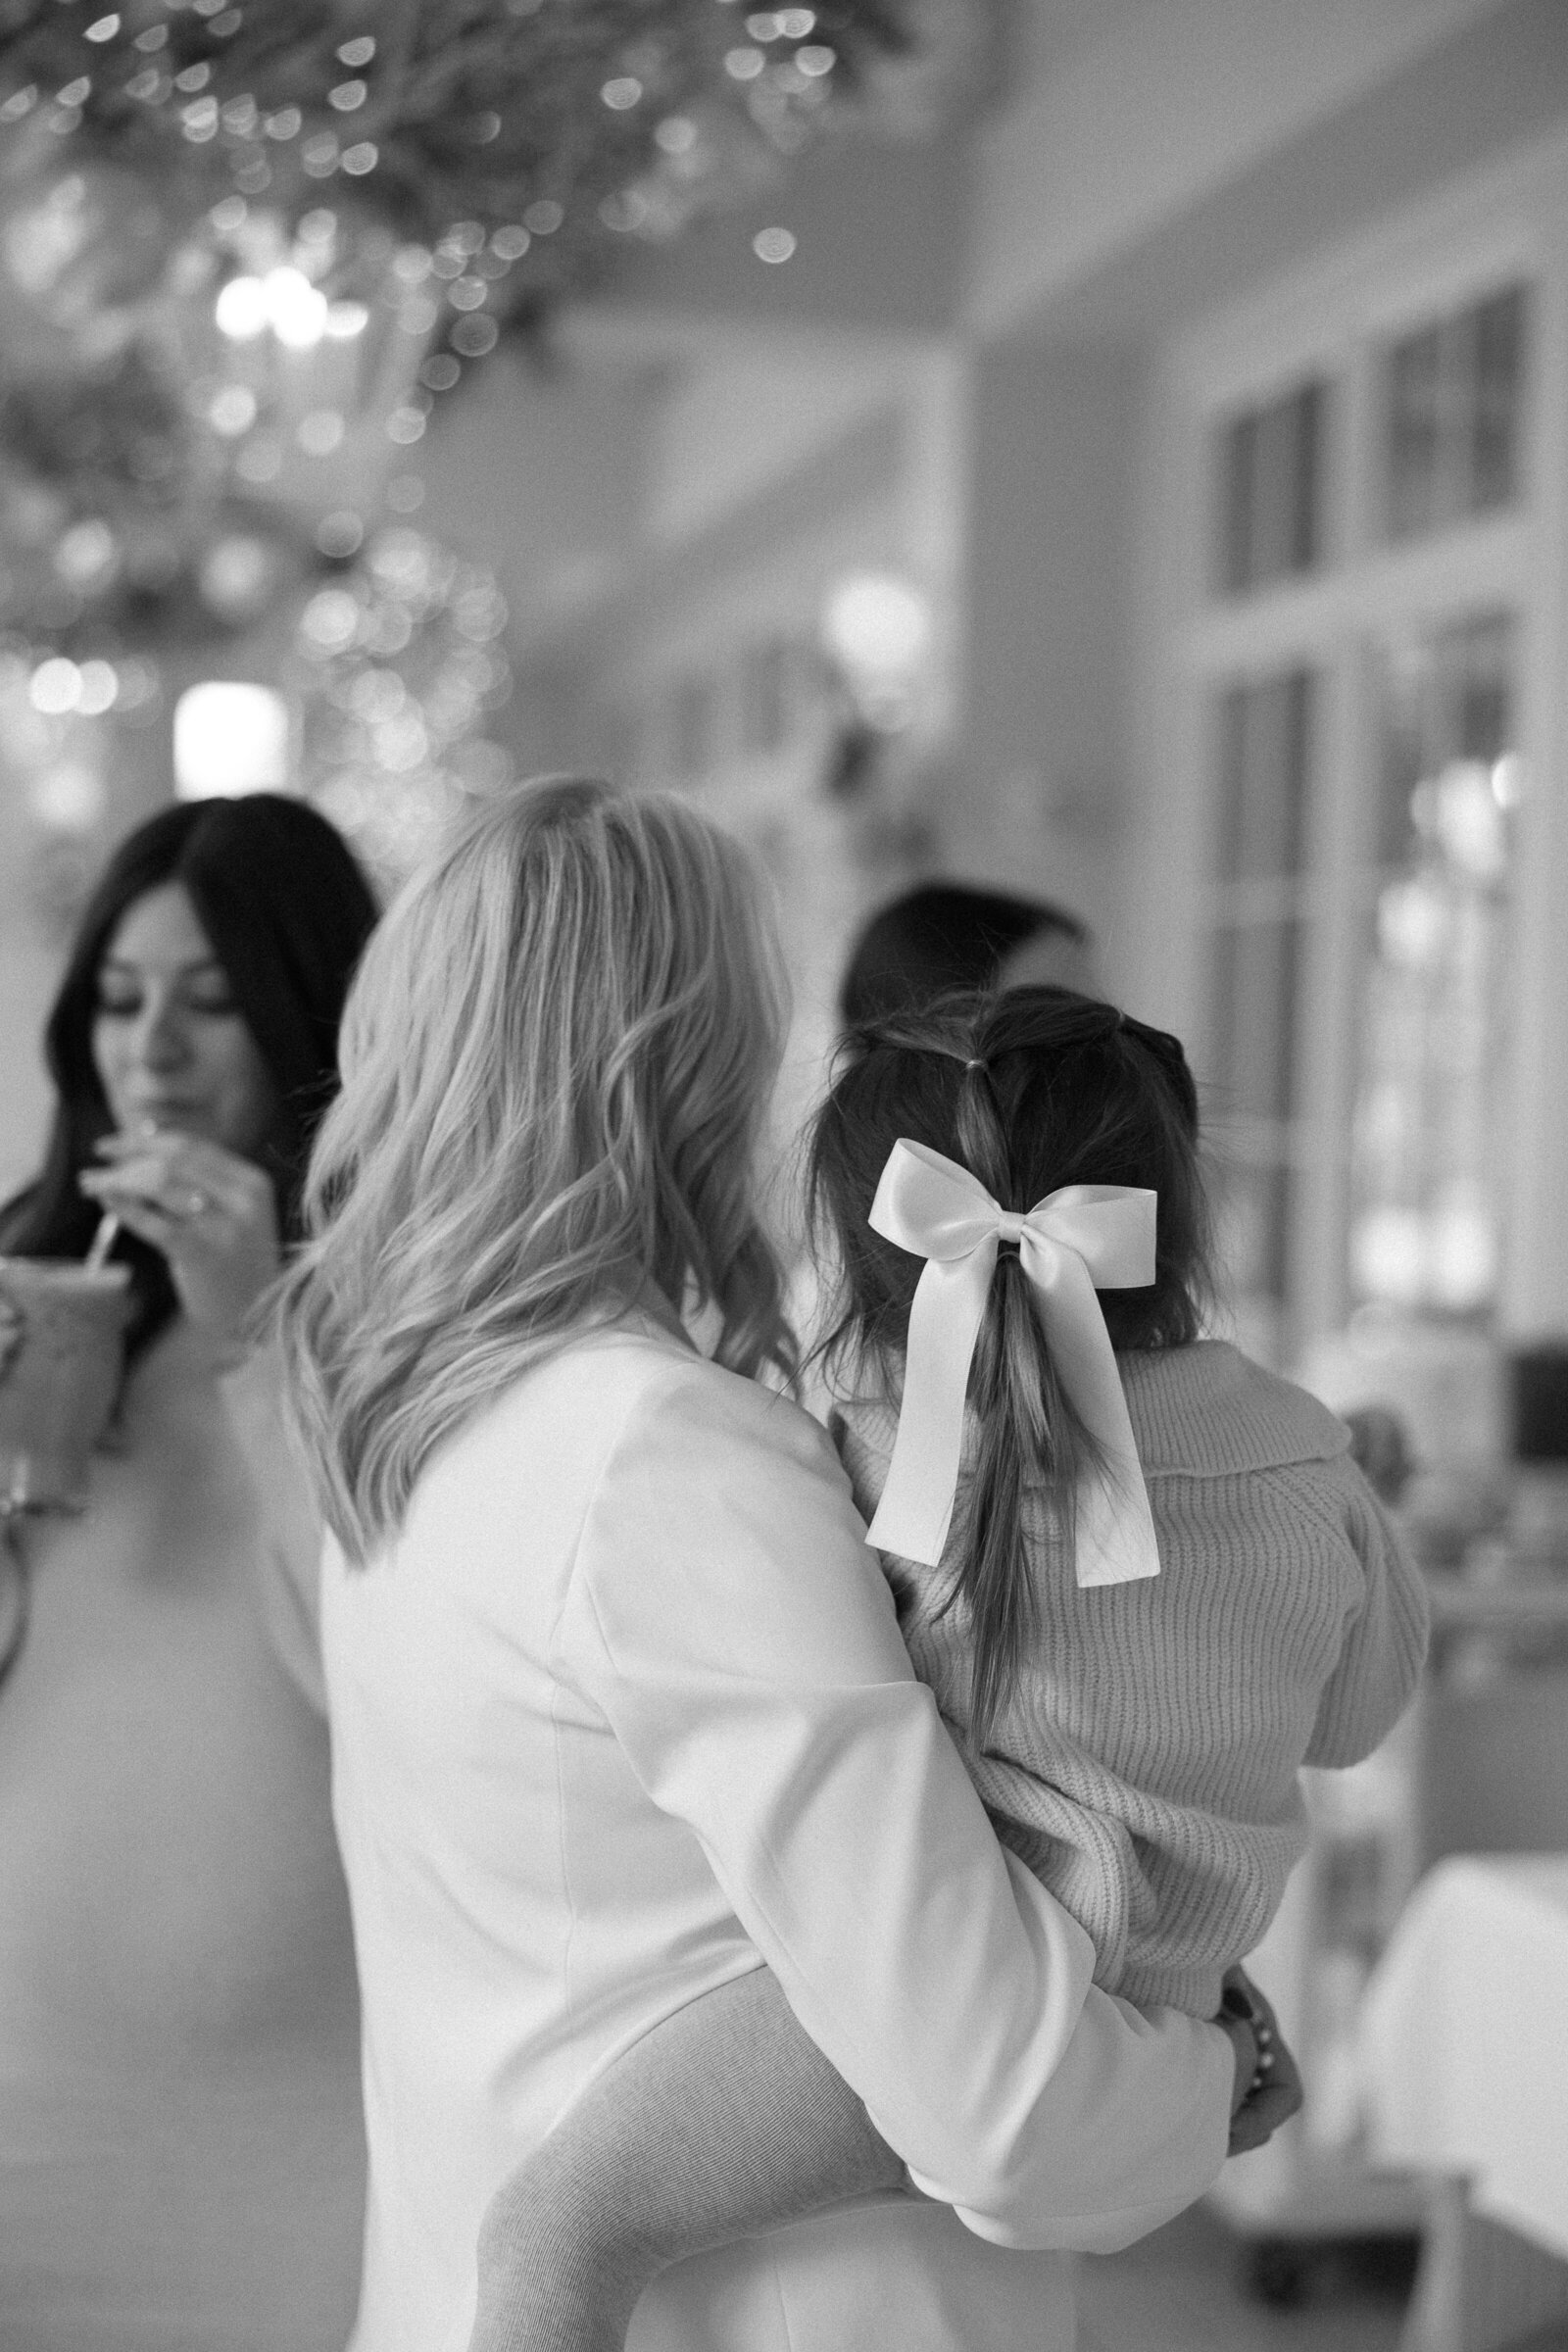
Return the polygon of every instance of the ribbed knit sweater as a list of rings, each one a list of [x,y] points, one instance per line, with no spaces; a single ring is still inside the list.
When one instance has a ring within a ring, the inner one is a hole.
[[[1254,1948],[1273,1917],[1306,1838],[1298,1768],[1357,1762],[1386,1736],[1411,1697],[1424,1654],[1428,1611],[1420,1576],[1348,1451],[1346,1427],[1305,1392],[1265,1372],[1225,1343],[1205,1342],[1117,1359],[1152,1509],[1162,1570],[1155,1578],[1082,1591],[1043,1509],[1033,1514],[1041,1637],[982,1753],[969,1740],[970,1629],[961,1604],[944,1610],[961,1555],[969,1499],[968,1443],[948,1547],[935,1570],[884,1554],[915,1672],[932,1688],[1002,1838],[1080,1921],[1097,1944],[1099,1984],[1143,2005],[1166,2002],[1200,2017],[1217,2011],[1224,1969]],[[898,1418],[893,1404],[859,1399],[840,1405],[833,1428],[862,1513],[870,1517],[885,1478]]]

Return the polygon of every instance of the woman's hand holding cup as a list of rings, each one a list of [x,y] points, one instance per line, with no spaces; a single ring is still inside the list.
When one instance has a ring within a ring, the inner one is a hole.
[[[108,1135],[96,1148],[107,1164],[78,1178],[82,1191],[127,1229],[165,1254],[182,1309],[190,1321],[225,1348],[243,1347],[250,1313],[280,1268],[280,1250],[273,1184],[255,1163],[211,1141],[175,1130],[147,1127],[135,1133]]]

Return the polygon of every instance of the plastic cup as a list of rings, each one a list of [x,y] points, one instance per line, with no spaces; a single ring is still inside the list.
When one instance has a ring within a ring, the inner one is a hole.
[[[117,1263],[92,1272],[76,1261],[0,1256],[0,1512],[80,1508],[85,1499],[90,1458],[114,1408],[123,1372],[123,1335],[130,1315],[129,1268]]]

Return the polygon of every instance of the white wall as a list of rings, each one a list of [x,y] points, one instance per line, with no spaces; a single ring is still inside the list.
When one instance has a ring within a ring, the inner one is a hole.
[[[437,401],[426,436],[412,456],[427,491],[415,522],[467,557],[494,568],[513,614],[513,643],[524,645],[564,611],[585,608],[618,584],[644,495],[646,423],[656,371],[646,365],[640,373],[623,363],[593,369],[553,359],[547,350],[538,360],[506,353],[486,363],[470,381]]]
[[[975,354],[966,472],[968,513],[966,648],[954,781],[944,807],[944,838],[949,867],[969,878],[1039,891],[1076,908],[1102,935],[1110,912],[1112,862],[1127,782],[1128,594],[1134,511],[1131,496],[1143,367],[1136,351],[1084,351],[1019,343]]]
[[[1099,37],[1077,44],[1057,69],[1026,90],[987,127],[980,141],[972,221],[972,261],[961,311],[972,329],[989,336],[1007,331],[1257,161],[1496,7],[1499,0],[1147,0],[1137,12],[1112,12]]]
[[[747,336],[695,359],[653,407],[648,421],[647,490],[641,517],[642,535],[650,541],[665,543],[688,541],[775,482],[793,477],[865,414],[900,397],[908,350],[903,341],[857,337],[805,329],[785,335]]]

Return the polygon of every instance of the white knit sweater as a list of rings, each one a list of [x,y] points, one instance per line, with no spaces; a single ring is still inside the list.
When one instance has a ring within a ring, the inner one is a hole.
[[[1224,1968],[1252,1949],[1270,1923],[1306,1837],[1298,1767],[1359,1761],[1386,1736],[1411,1696],[1424,1655],[1427,1610],[1420,1576],[1348,1452],[1346,1428],[1313,1398],[1218,1342],[1118,1358],[1158,1539],[1162,1573],[1150,1580],[1083,1591],[1040,1516],[1036,1559],[1041,1640],[982,1753],[967,1739],[972,1640],[960,1605],[945,1611],[967,1523],[968,1446],[948,1548],[938,1569],[885,1557],[915,1670],[934,1691],[1001,1836],[1089,1932],[1099,1952],[1098,1983],[1143,2005],[1166,2002],[1201,2017],[1216,2011]],[[897,1410],[885,1401],[841,1404],[833,1428],[862,1513],[871,1516],[891,1456]]]

